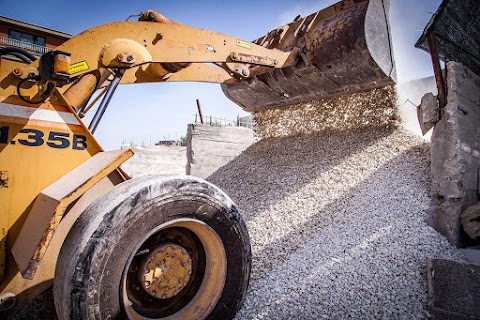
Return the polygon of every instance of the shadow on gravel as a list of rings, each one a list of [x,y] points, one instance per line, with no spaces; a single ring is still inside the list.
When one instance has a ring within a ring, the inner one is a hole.
[[[234,159],[209,176],[207,180],[218,186],[230,196],[235,203],[239,204],[242,211],[243,207],[254,208],[246,213],[245,220],[249,219],[288,196],[293,194],[304,185],[308,184],[322,173],[341,163],[348,157],[374,144],[379,140],[391,135],[396,129],[381,127],[370,127],[353,131],[353,134],[363,137],[360,139],[356,139],[354,144],[348,141],[352,135],[352,131],[333,131],[295,137],[264,139],[251,146]],[[267,174],[264,170],[269,170],[272,174]],[[260,198],[267,201],[256,201]],[[324,159],[327,154],[329,159]]]
[[[53,288],[51,287],[42,294],[33,300],[26,306],[19,311],[11,312],[4,314],[0,314],[0,319],[11,320],[56,320],[58,319],[56,314],[53,297]]]
[[[426,261],[430,256],[453,255],[453,251],[448,242],[423,222],[430,203],[430,184],[429,147],[404,134],[391,142],[406,140],[405,145],[399,148],[382,142],[382,148],[372,148],[380,154],[362,154],[366,160],[371,161],[369,174],[364,174],[361,160],[350,161],[341,177],[334,182],[341,192],[319,205],[313,198],[325,196],[320,193],[300,201],[295,198],[305,197],[305,190],[309,184],[328,185],[329,181],[317,178],[347,158],[374,144],[379,140],[392,134],[391,130],[371,130],[359,132],[355,144],[345,141],[352,135],[339,133],[287,139],[280,141],[262,141],[251,147],[234,160],[214,173],[209,180],[224,190],[239,206],[249,229],[253,226],[256,234],[251,234],[253,249],[253,266],[251,284],[245,303],[237,319],[288,319],[292,318],[317,319],[323,316],[328,319],[355,318],[426,318]],[[301,222],[280,220],[279,216],[289,214],[295,220],[295,210],[271,207],[278,203],[301,203],[296,212],[299,216],[307,212],[307,217]],[[265,233],[279,232],[266,240],[259,230]],[[309,150],[300,149],[313,143],[319,149]],[[259,226],[258,221],[270,221],[270,225]],[[269,219],[259,220],[261,215],[270,215]],[[356,180],[356,174],[363,177]]]
[[[311,254],[323,254],[325,262],[337,258],[337,255],[343,256],[345,252],[362,243],[369,243],[368,239],[381,230],[394,228],[396,232],[401,232],[402,228],[408,225],[403,218],[413,212],[402,212],[402,210],[414,210],[418,215],[418,220],[410,221],[413,225],[423,221],[424,217],[421,206],[422,198],[429,193],[430,181],[422,178],[429,174],[429,167],[425,167],[425,153],[429,151],[424,145],[412,148],[401,154],[377,169],[373,175],[347,191],[339,195],[337,199],[318,209],[317,213],[309,217],[308,221],[300,225],[295,225],[292,231],[273,241],[266,247],[256,253],[256,256],[268,258],[261,262],[254,259],[256,272],[252,274],[252,281],[269,274],[271,270],[289,259],[293,253],[327,229],[335,237],[329,238],[330,242],[325,244],[325,248],[312,248]],[[411,194],[421,186],[425,187],[424,194]],[[419,206],[415,209],[405,203],[411,201],[418,202]],[[391,252],[392,258],[403,258],[393,256],[397,253]],[[331,250],[331,248],[339,249],[342,246],[342,251]],[[308,272],[301,277],[308,277]],[[312,269],[319,266],[311,265]],[[298,209],[300,215],[302,208]]]

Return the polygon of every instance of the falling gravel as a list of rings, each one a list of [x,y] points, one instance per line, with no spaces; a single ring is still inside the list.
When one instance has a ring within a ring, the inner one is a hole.
[[[393,127],[399,124],[399,115],[396,101],[397,97],[396,88],[392,86],[386,86],[381,88],[377,88],[347,95],[319,100],[314,100],[302,103],[258,111],[253,116],[256,134],[261,138],[284,137],[302,135],[331,130],[342,131],[349,131],[373,126],[380,127]]]
[[[245,151],[236,159],[220,169],[209,178],[232,197],[244,215],[252,242],[253,256],[252,277],[244,306],[237,315],[237,319],[383,319],[428,319],[427,304],[426,261],[431,257],[461,259],[460,255],[447,240],[424,222],[431,204],[430,189],[429,146],[416,137],[402,130],[386,126],[366,126],[360,129],[337,131],[329,130],[301,136],[263,139]]]

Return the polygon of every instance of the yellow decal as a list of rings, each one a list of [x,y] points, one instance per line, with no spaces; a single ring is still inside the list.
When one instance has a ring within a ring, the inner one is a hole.
[[[251,49],[251,44],[248,42],[240,40],[237,40],[236,42],[237,46],[239,46],[247,49]]]
[[[70,65],[69,72],[71,75],[77,73],[85,71],[89,69],[89,67],[86,61],[83,61]]]

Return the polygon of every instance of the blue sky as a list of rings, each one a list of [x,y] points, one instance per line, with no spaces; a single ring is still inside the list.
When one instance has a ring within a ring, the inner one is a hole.
[[[269,31],[290,21],[298,14],[304,16],[337,2],[333,0],[294,0],[240,1],[223,0],[207,1],[152,0],[122,1],[100,0],[68,1],[46,0],[40,2],[29,0],[16,1],[8,0],[0,0],[0,15],[62,31],[75,35],[87,29],[103,23],[125,20],[129,15],[136,14],[150,8],[160,12],[168,18],[197,27],[224,33],[247,40],[253,40]],[[123,141],[130,142],[153,143],[159,140],[178,138],[186,134],[187,124],[193,122],[196,111],[195,99],[200,99],[205,114],[232,119],[245,114],[240,108],[226,98],[218,85],[199,83],[171,83],[167,84],[149,84],[120,86],[115,95],[96,133],[97,137],[106,150],[119,148]],[[428,54],[413,47],[426,24],[442,0],[391,0],[390,16],[396,63],[399,83],[433,74]]]

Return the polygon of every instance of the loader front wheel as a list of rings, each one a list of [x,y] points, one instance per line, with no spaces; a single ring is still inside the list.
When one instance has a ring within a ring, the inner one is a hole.
[[[130,180],[116,187],[89,206],[72,227],[62,247],[57,263],[54,285],[55,306],[60,319],[232,319],[243,302],[248,284],[251,265],[251,252],[249,238],[245,225],[233,203],[221,190],[203,180],[191,177],[171,178],[157,176]]]

